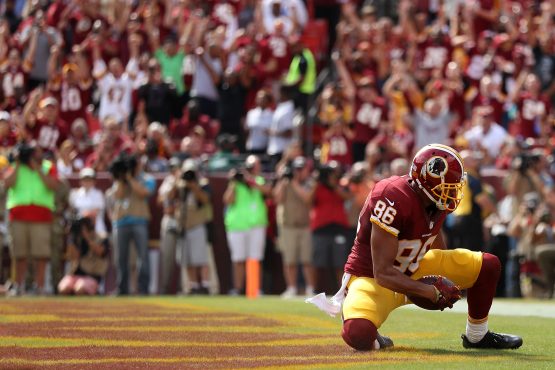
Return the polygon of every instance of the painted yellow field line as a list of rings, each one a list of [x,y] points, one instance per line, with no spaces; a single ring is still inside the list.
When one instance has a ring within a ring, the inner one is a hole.
[[[214,321],[219,322],[225,322],[232,321],[234,322],[251,320],[251,318],[247,316],[211,317],[201,317],[165,316],[144,316],[122,317],[69,317],[62,315],[37,315],[12,314],[8,315],[0,315],[0,323],[15,323],[38,322],[49,322],[53,321],[74,322],[147,322],[162,321],[185,322],[210,322]]]
[[[16,346],[26,348],[76,347],[83,346],[114,347],[255,347],[278,346],[316,346],[340,344],[339,339],[335,337],[296,339],[290,339],[235,343],[225,342],[218,343],[214,342],[184,341],[150,341],[128,340],[95,339],[87,338],[63,338],[41,337],[27,337],[5,336],[0,338],[0,347],[5,347]]]
[[[469,360],[467,356],[459,355],[433,356],[420,353],[417,354],[413,353],[394,352],[388,351],[388,352],[376,354],[366,354],[358,356],[348,352],[344,355],[322,355],[288,356],[222,357],[176,357],[166,358],[128,358],[74,359],[39,360],[32,359],[10,358],[6,358],[0,359],[0,364],[25,365],[46,366],[92,364],[98,365],[112,363],[193,363],[195,364],[243,361],[244,362],[256,362],[267,363],[271,361],[292,362],[323,361],[321,364],[296,364],[281,366],[274,365],[258,367],[256,369],[281,369],[285,368],[298,369],[302,367],[307,369],[328,366],[338,367],[351,366],[355,363],[366,362],[373,364],[379,364],[406,361],[412,359],[416,359],[434,362],[459,361],[464,361]],[[497,356],[488,356],[479,358],[482,360],[489,361],[497,361],[503,357]]]
[[[263,326],[247,326],[245,325],[225,326],[215,323],[212,325],[204,325],[200,326],[196,325],[183,325],[161,326],[149,326],[145,325],[133,326],[80,326],[62,327],[59,329],[79,331],[97,331],[146,332],[200,332],[204,333],[212,331],[220,333],[290,333],[290,327],[276,326],[269,327]]]

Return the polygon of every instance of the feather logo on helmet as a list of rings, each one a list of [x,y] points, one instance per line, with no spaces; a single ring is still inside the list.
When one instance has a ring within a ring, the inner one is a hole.
[[[438,156],[434,156],[428,160],[425,167],[427,172],[431,177],[438,178],[442,178],[447,172],[449,167],[447,161],[442,157]]]

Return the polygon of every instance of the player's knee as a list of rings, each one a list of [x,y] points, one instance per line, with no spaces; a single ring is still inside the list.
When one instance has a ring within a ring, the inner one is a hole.
[[[501,269],[501,263],[498,257],[492,254],[488,253],[483,253],[482,269],[482,273],[483,272],[487,274],[492,278],[497,277],[500,275]]]
[[[342,331],[342,336],[345,342],[354,349],[361,351],[368,351],[374,349],[374,343],[377,337],[377,328],[371,321],[360,318],[345,320]]]

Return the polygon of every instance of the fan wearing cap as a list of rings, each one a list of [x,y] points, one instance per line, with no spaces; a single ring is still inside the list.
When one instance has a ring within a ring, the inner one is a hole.
[[[90,91],[93,81],[90,74],[90,68],[83,53],[79,51],[71,55],[67,63],[64,64],[60,74],[57,64],[57,60],[60,52],[59,48],[55,48],[52,52],[49,66],[51,79],[50,84],[50,90],[59,102],[59,111],[60,117],[70,125],[78,118],[87,119],[87,107],[91,101]]]
[[[66,122],[59,117],[58,100],[52,96],[43,96],[43,92],[40,88],[35,90],[31,93],[28,101],[24,108],[23,116],[25,131],[24,131],[26,139],[35,140],[39,146],[47,153],[54,153],[59,145],[67,138],[68,130]]]
[[[305,292],[307,296],[312,296],[314,291],[314,278],[311,264],[312,252],[311,234],[309,224],[310,216],[309,212],[312,196],[313,184],[310,178],[310,166],[304,157],[297,157],[285,166],[273,192],[274,198],[277,204],[276,216],[279,233],[278,244],[284,263],[284,274],[287,285],[286,291],[281,294],[282,298],[290,298],[297,295],[297,276],[298,264],[302,265],[303,276],[306,283]]]
[[[7,207],[10,219],[10,227],[9,231],[12,242],[12,255],[15,259],[16,265],[16,284],[22,287],[27,271],[29,262],[35,265],[35,279],[38,291],[41,292],[44,285],[44,275],[46,264],[51,257],[51,246],[52,224],[55,208],[55,193],[59,185],[56,169],[52,162],[43,159],[43,151],[32,141],[30,144],[22,143],[18,145],[15,165],[4,178],[4,184],[7,189]]]
[[[72,209],[76,210],[79,216],[84,217],[88,217],[94,220],[95,228],[95,232],[102,237],[107,237],[107,231],[104,219],[105,215],[105,198],[103,192],[95,187],[96,179],[96,172],[91,167],[86,167],[81,170],[79,174],[80,184],[79,188],[71,190],[69,198],[69,204]]]
[[[186,159],[183,164],[179,176],[171,192],[175,208],[175,218],[177,222],[177,248],[182,268],[187,269],[188,281],[188,286],[183,286],[183,291],[193,294],[208,294],[210,285],[208,244],[207,223],[212,221],[212,208],[210,200],[210,190],[208,181],[199,171],[199,162],[193,159]]]

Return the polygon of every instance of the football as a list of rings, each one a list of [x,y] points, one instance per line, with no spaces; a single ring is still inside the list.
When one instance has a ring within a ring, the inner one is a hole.
[[[453,288],[458,290],[453,282],[446,278],[438,275],[429,275],[418,279],[417,281],[419,281],[429,285],[436,285],[436,288],[441,288],[435,284],[440,284],[448,288]],[[407,296],[408,299],[414,304],[424,309],[431,310],[438,310],[442,309],[441,305],[437,302],[435,303],[428,299],[420,296]],[[460,294],[456,294],[448,298],[450,303],[453,304],[460,299]],[[441,277],[441,282],[438,283],[438,281]],[[441,291],[443,290],[439,289]]]

